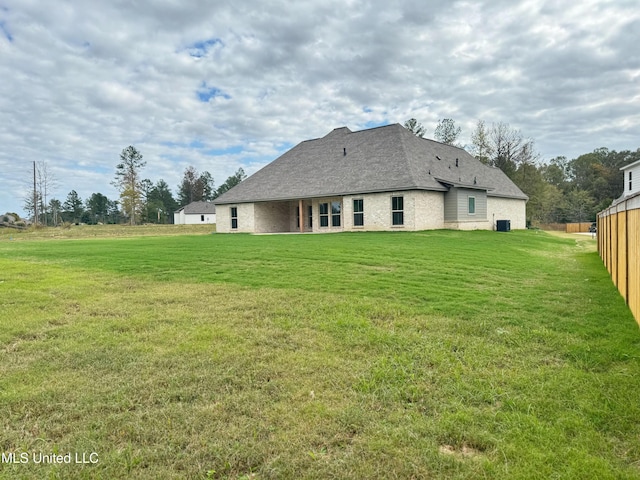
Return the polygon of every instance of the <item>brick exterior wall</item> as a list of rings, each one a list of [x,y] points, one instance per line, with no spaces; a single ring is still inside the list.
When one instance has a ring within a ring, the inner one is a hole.
[[[220,233],[251,233],[255,232],[255,209],[253,203],[243,203],[245,204],[229,205],[219,205],[216,210],[217,223],[216,226],[216,231]],[[238,216],[238,228],[233,230],[231,228],[231,207],[236,207]]]
[[[442,228],[444,221],[444,195],[442,192],[424,191],[415,191],[411,192],[414,197],[414,214],[415,218],[414,222],[415,230],[420,230],[437,229]]]
[[[522,200],[494,197],[488,197],[487,208],[487,218],[491,229],[495,229],[495,222],[498,220],[510,220],[510,225],[512,230],[526,228],[526,203]]]
[[[484,220],[486,221],[471,221],[449,222],[445,222],[442,228],[454,230],[461,230],[465,231],[474,230],[488,230],[492,229],[491,222]]]
[[[291,231],[289,228],[289,202],[260,202],[254,204],[255,220],[255,233],[261,233],[286,232]]]
[[[448,228],[462,230],[493,229],[495,220],[511,220],[511,229],[522,229],[526,227],[526,213],[525,202],[521,200],[487,197],[487,220],[444,222],[444,192],[426,191],[399,191],[303,200],[302,220],[305,232],[326,233],[346,231],[409,231]],[[217,211],[217,232],[222,233],[244,232],[255,233],[300,232],[297,216],[300,201],[281,201],[279,202],[264,202],[230,205],[219,205]],[[392,213],[391,209],[393,196],[402,196],[404,205],[404,224],[400,226],[392,225]],[[364,226],[354,226],[353,199],[363,200],[364,218]],[[332,223],[331,202],[341,201],[341,225],[335,228]],[[329,207],[328,227],[320,227],[320,203],[327,203]],[[238,229],[231,230],[231,207],[238,208]],[[309,227],[309,206],[312,207],[312,228]]]
[[[413,217],[414,205],[413,198],[408,197],[407,192],[395,192],[391,193],[377,193],[349,196],[344,196],[344,229],[347,231],[377,231],[403,229],[410,229],[409,225],[413,226]],[[404,196],[404,226],[393,226],[391,214],[391,196]],[[362,199],[363,203],[363,208],[364,226],[355,226],[354,222],[353,199]]]
[[[358,195],[343,196],[343,231],[373,231],[418,230],[442,228],[443,220],[443,196],[442,192],[422,191],[400,191],[396,192],[377,193]],[[392,218],[392,200],[393,196],[403,196],[404,225],[393,225]],[[363,200],[364,220],[364,226],[354,226],[354,219],[353,200],[359,199]]]

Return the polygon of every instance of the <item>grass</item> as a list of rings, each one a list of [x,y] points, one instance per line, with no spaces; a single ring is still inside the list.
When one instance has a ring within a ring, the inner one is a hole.
[[[175,235],[134,230],[135,237],[86,230],[87,239],[48,239],[46,232],[16,241],[0,236],[0,452],[97,452],[98,465],[1,464],[1,478],[640,478],[639,331],[602,265],[590,238],[564,238],[539,232],[434,232],[266,236],[232,235]]]

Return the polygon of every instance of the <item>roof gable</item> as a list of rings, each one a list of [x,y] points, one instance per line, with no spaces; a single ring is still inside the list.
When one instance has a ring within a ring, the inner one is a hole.
[[[218,198],[215,203],[234,203],[334,196],[375,192],[418,189],[446,191],[449,185],[485,187],[490,195],[527,199],[526,195],[499,169],[486,166],[462,149],[416,136],[399,124],[353,132],[346,127],[335,129],[322,138],[302,142]]]

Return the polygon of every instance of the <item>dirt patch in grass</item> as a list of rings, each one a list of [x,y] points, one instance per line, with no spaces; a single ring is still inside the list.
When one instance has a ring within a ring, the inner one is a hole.
[[[453,446],[449,445],[441,445],[438,450],[441,454],[453,456],[459,458],[469,458],[478,456],[483,453],[479,450],[474,448],[466,445],[462,445],[461,447],[457,448]]]
[[[593,252],[597,251],[597,238],[595,238],[590,235],[586,235],[578,233],[568,233],[557,231],[548,231],[547,234],[554,237],[573,240],[576,243],[574,244],[585,252]]]

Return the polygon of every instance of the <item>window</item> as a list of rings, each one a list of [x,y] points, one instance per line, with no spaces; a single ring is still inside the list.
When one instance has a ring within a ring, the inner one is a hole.
[[[632,173],[630,170],[629,175],[629,191],[633,190],[632,189]]]
[[[332,225],[333,227],[337,227],[341,226],[341,202],[337,201],[333,201],[335,202],[331,202],[332,220]]]
[[[468,214],[470,215],[474,215],[475,213],[475,197],[469,196],[468,199]]]
[[[300,207],[298,206],[296,206],[296,228],[299,229],[300,227],[300,212],[301,214]]]
[[[237,207],[232,207],[230,208],[231,216],[231,229],[237,229],[238,227],[237,211]]]
[[[392,204],[392,225],[396,226],[400,226],[404,225],[404,218],[403,197],[401,196],[391,196]]]
[[[353,222],[354,226],[364,226],[363,207],[363,199],[353,199],[353,206],[354,218]]]
[[[328,227],[329,225],[328,204],[329,203],[321,203],[319,205],[320,223],[320,227]]]
[[[309,222],[308,226],[312,229],[313,227],[313,223],[312,219],[313,215],[313,208],[310,204],[308,207],[308,218]]]
[[[205,220],[205,216],[203,215],[201,215],[201,222],[204,222]]]

